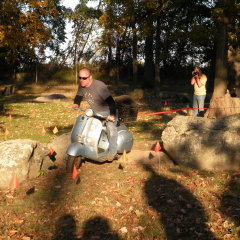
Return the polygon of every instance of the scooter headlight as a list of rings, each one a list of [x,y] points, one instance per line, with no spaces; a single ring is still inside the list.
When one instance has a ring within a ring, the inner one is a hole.
[[[86,116],[91,117],[93,116],[93,110],[91,109],[87,109],[85,112]]]

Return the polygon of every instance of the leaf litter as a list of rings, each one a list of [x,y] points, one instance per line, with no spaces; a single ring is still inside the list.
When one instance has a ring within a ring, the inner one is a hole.
[[[97,225],[103,223],[107,232],[114,232],[124,239],[167,239],[169,232],[172,239],[185,238],[187,233],[188,239],[206,239],[210,236],[221,239],[240,239],[239,177],[237,172],[204,172],[178,167],[167,168],[162,165],[161,169],[151,164],[151,172],[144,170],[140,165],[124,163],[127,167],[122,170],[118,168],[118,162],[100,165],[87,162],[80,173],[81,181],[80,185],[75,185],[70,177],[66,174],[65,170],[60,168],[38,178],[27,181],[12,195],[0,191],[0,202],[0,240],[11,236],[15,239],[49,239],[57,235],[58,227],[58,222],[65,216],[71,216],[75,227],[73,234],[81,238],[86,231],[97,229]],[[46,104],[41,107],[35,103],[28,103],[26,108],[19,104],[13,104],[12,118],[10,122],[8,117],[1,117],[3,127],[9,129],[9,134],[4,138],[11,139],[28,137],[45,142],[50,141],[54,136],[70,130],[77,113],[65,111],[67,104]],[[139,124],[129,124],[130,129],[136,137],[137,147],[144,150],[152,145],[151,131],[155,128],[164,129],[166,123],[161,122],[157,123],[155,117],[141,118]],[[152,123],[152,127],[145,131],[141,124],[145,121]],[[37,190],[32,195],[26,195],[27,190],[35,185]],[[29,134],[26,118],[34,128]],[[54,133],[52,131],[56,125],[59,132]],[[92,218],[101,221],[92,224]],[[15,113],[22,117],[16,118]],[[42,132],[43,126],[45,131],[43,136]],[[1,135],[2,141],[5,136]]]

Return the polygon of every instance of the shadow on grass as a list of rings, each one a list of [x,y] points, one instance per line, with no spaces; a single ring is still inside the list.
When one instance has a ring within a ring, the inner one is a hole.
[[[70,215],[65,215],[59,218],[55,225],[55,229],[56,229],[54,238],[52,239],[55,240],[76,240],[78,239],[76,235],[76,222],[73,216],[69,214]]]
[[[69,209],[77,203],[73,201],[76,189],[79,187],[71,177],[71,173],[67,173],[64,168],[58,168],[57,170],[53,170],[52,174],[51,174],[38,187],[38,191],[35,193],[34,188],[35,188],[31,183],[31,188],[27,190],[26,195],[34,201],[36,205],[43,203],[45,205],[39,205],[42,209],[41,213],[39,214],[38,219],[44,220],[44,224],[41,227],[48,230],[50,225],[54,224],[55,228],[52,232],[53,233],[51,237],[52,240],[75,240],[80,239],[84,240],[91,239],[101,239],[116,240],[121,239],[116,232],[112,231],[108,220],[100,216],[96,216],[85,221],[82,226],[78,226],[74,216],[75,215],[69,214]],[[36,231],[39,236],[35,239],[48,239],[47,234]],[[78,233],[81,227],[83,233],[81,239]],[[35,194],[36,194],[39,195],[34,197]]]
[[[144,190],[147,200],[148,204],[158,213],[160,225],[161,223],[164,227],[167,240],[186,239],[200,239],[211,240],[216,239],[212,233],[209,229],[207,225],[207,220],[204,212],[203,207],[199,201],[185,188],[180,184],[174,180],[165,177],[156,173],[151,165],[143,164],[143,168],[150,173],[150,178],[146,182]]]
[[[31,183],[31,188],[26,191],[27,198],[26,199],[26,203],[27,205],[30,201],[34,202],[34,207],[41,209],[38,215],[38,219],[42,219],[43,223],[41,227],[49,231],[49,227],[55,224],[56,229],[53,235],[55,240],[68,239],[74,240],[74,234],[76,227],[75,221],[72,216],[66,213],[69,207],[68,202],[71,196],[65,195],[69,190],[75,187],[73,181],[72,183],[71,174],[68,173],[62,168],[51,170],[51,172],[47,177],[43,177],[39,183],[36,178]],[[40,231],[36,226],[35,235],[36,239],[49,239],[46,235],[46,233]],[[34,190],[31,193],[31,189],[37,189],[36,194]]]
[[[33,101],[36,97],[36,95],[32,95],[20,94],[15,94],[17,95],[6,96],[4,97],[0,97],[0,102],[4,103],[5,104],[16,103],[16,102],[20,103],[21,102],[29,102]]]
[[[89,219],[84,223],[83,230],[83,235],[81,239],[84,240],[96,239],[107,240],[120,240],[120,238],[118,235],[118,234],[111,230],[110,225],[107,219],[103,217],[99,216],[95,216],[95,217]]]
[[[240,174],[236,174],[231,177],[232,178],[228,183],[225,191],[221,197],[220,202],[221,202],[220,209],[221,212],[228,217],[233,221],[235,226],[239,226],[240,226],[240,210],[239,206],[240,198]],[[236,230],[237,233],[239,238],[240,238],[240,228],[238,227]],[[230,226],[228,230],[230,234],[231,232],[232,234],[232,230]]]
[[[163,123],[166,123],[172,119],[172,117],[167,115],[163,115],[147,121],[145,119],[141,120],[139,119],[138,121],[126,123],[126,126],[131,130],[132,127],[132,131],[141,134],[138,138],[143,138],[141,137],[142,135],[144,139],[145,137],[145,135],[148,134],[147,138],[152,138],[150,139],[155,140],[160,139],[161,134],[164,129],[162,126]],[[137,139],[136,136],[135,139]]]
[[[11,117],[15,119],[21,119],[19,118],[25,119],[29,119],[29,116],[18,114],[12,114],[11,112]],[[9,117],[10,115],[10,113],[8,112],[1,112],[0,115],[1,116]]]

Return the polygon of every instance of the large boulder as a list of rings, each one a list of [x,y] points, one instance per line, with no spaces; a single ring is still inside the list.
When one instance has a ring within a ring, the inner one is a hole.
[[[240,169],[240,114],[235,114],[218,120],[187,116],[178,116],[176,117],[168,123],[162,134],[162,139],[164,148],[174,161],[179,164],[189,167],[200,169],[206,169],[210,170],[217,169],[221,170]]]
[[[65,166],[66,164],[66,160],[67,156],[66,151],[69,146],[71,143],[71,132],[63,134],[62,135],[55,138],[48,144],[49,149],[52,148],[56,153],[56,157],[55,155],[56,160],[56,164]]]
[[[39,170],[47,170],[52,164],[52,162],[48,156],[49,150],[46,145],[37,142],[32,140],[24,139],[18,139],[14,140],[5,141],[0,143],[0,189],[8,188],[11,177],[15,174],[19,182],[21,182],[26,179],[31,178],[37,177]]]

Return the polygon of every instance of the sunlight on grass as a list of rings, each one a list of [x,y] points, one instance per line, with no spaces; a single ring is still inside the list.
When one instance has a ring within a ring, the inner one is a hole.
[[[12,198],[7,197],[5,191],[0,191],[0,224],[4,221],[5,225],[0,226],[0,239],[10,239],[9,235],[13,234],[11,239],[22,239],[25,232],[39,239],[53,239],[56,230],[54,225],[63,215],[70,214],[76,221],[76,234],[81,237],[84,231],[83,227],[89,219],[99,216],[107,221],[110,230],[115,231],[123,239],[162,239],[209,239],[209,234],[220,239],[238,239],[238,220],[234,221],[234,216],[239,217],[239,173],[229,172],[200,171],[178,166],[166,167],[150,161],[148,169],[141,163],[124,162],[123,168],[119,168],[120,161],[115,161],[111,163],[98,164],[86,161],[81,168],[80,177],[81,181],[79,185],[74,184],[73,180],[64,169],[53,170],[43,176],[23,182]],[[43,103],[30,102],[28,98],[23,99],[16,97],[14,98],[6,98],[5,107],[6,111],[0,115],[0,141],[27,138],[45,143],[49,143],[55,137],[70,131],[76,118],[81,113],[70,109],[71,102]],[[138,121],[126,123],[137,142],[136,146],[142,150],[145,146],[150,151],[151,144],[161,139],[161,134],[167,123],[173,118],[174,114],[162,114],[153,116],[139,116]],[[161,107],[156,105],[152,109],[145,104],[139,113],[155,111],[161,111]],[[25,193],[32,187],[36,187],[34,193],[30,195]],[[56,125],[58,133],[54,134],[53,130]],[[33,91],[37,92],[43,88],[38,87]],[[71,92],[71,86],[67,89]],[[14,233],[15,228],[19,232]]]
[[[60,135],[71,130],[73,124],[76,117],[79,113],[77,113],[70,109],[69,103],[46,103],[48,104],[40,103],[15,103],[13,104],[6,104],[6,109],[10,109],[10,105],[13,110],[8,112],[4,115],[0,117],[0,126],[2,130],[1,133],[0,140],[20,139],[27,138],[40,141],[41,142],[48,142],[55,136],[52,131],[56,125],[59,131],[56,135]],[[7,129],[9,133],[6,137],[5,135],[5,129]],[[45,133],[43,130],[44,127]]]

